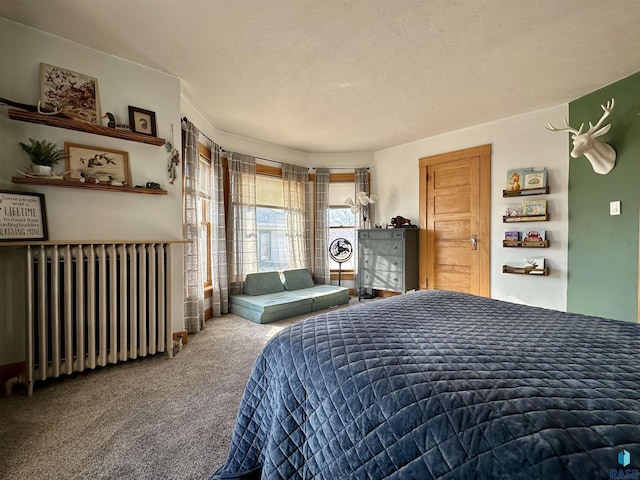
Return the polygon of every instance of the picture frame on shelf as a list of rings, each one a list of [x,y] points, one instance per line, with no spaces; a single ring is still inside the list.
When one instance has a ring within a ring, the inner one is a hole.
[[[524,174],[523,189],[544,189],[547,185],[547,179],[546,170],[533,170]]]
[[[44,241],[48,240],[48,230],[44,194],[31,192],[0,190],[0,242],[23,241]]]
[[[83,145],[65,142],[66,161],[65,174],[66,180],[90,183],[109,183],[113,185],[131,185],[131,178],[128,152],[106,148]]]
[[[156,137],[157,135],[156,117],[155,112],[132,106],[128,106],[129,114],[129,125],[133,132],[139,133]]]
[[[43,106],[52,109],[57,109],[63,114],[72,119],[94,124],[101,125],[98,83],[97,79],[88,75],[72,71],[62,67],[41,63],[40,68],[41,100]]]

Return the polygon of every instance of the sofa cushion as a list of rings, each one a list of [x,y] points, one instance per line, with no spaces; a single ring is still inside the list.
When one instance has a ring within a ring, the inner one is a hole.
[[[267,294],[256,296],[244,294],[230,296],[230,311],[235,314],[241,316],[257,323],[267,323],[273,321],[307,313],[311,313],[312,309],[313,299],[308,297],[294,296],[286,292],[276,292],[278,293]]]
[[[300,298],[309,298],[313,300],[312,311],[316,311],[347,303],[350,301],[349,293],[349,289],[344,287],[331,285],[316,285],[312,288],[300,289],[287,294]]]
[[[266,294],[254,296],[246,294],[230,296],[230,303],[242,306],[249,309],[264,312],[271,312],[289,309],[299,305],[310,305],[312,302],[312,298],[308,297],[290,295],[288,292],[279,292],[275,293]]]
[[[284,287],[279,275],[278,272],[272,271],[274,272],[268,272],[252,273],[247,275],[245,280],[244,293],[248,295],[261,295],[282,292],[284,291]]]
[[[314,287],[312,277],[308,269],[298,269],[294,270],[286,270],[283,272],[284,282],[284,288],[289,291],[301,289]]]

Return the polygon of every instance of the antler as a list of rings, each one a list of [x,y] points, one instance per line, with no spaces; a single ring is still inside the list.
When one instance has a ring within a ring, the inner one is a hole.
[[[590,121],[589,124],[590,127],[588,133],[593,133],[598,130],[604,121],[610,114],[614,106],[614,97],[605,105],[600,105],[604,112],[602,116],[596,125],[592,125]]]
[[[573,128],[569,125],[567,120],[565,116],[564,120],[565,128],[557,128],[555,127],[550,123],[547,124],[546,129],[552,131],[568,131],[576,135],[580,135],[582,133],[582,129],[584,125],[585,124],[581,124],[579,131]]]

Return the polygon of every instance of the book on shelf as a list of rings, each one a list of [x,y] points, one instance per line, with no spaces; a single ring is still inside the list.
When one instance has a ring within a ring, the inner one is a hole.
[[[547,200],[527,200],[523,201],[521,207],[523,216],[536,216],[545,215],[547,210]]]
[[[506,187],[506,191],[519,191],[523,189],[524,176],[528,173],[534,171],[534,169],[530,167],[526,168],[522,168],[507,170]]]
[[[505,241],[514,243],[519,241],[520,239],[520,232],[518,231],[506,231],[505,234]]]
[[[511,203],[507,205],[506,214],[506,216],[511,217],[523,216],[522,209],[522,203]]]
[[[524,174],[523,185],[523,189],[542,189],[546,187],[547,183],[547,177],[546,170],[533,170]]]
[[[546,239],[546,230],[530,230],[525,232],[522,241],[525,242],[544,242]]]

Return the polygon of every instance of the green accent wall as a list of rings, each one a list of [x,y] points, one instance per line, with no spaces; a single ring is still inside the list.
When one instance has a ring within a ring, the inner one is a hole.
[[[611,145],[617,151],[616,166],[608,175],[595,174],[586,157],[570,158],[569,174],[568,207],[569,211],[567,305],[568,311],[636,322],[638,318],[638,260],[640,172],[640,72],[600,89],[574,101],[569,104],[569,124],[576,129],[584,122],[586,131],[589,122],[596,123],[603,113],[601,106],[614,97],[616,106],[604,124],[611,123],[611,130],[599,140]],[[621,216],[609,216],[609,202],[621,200]]]

